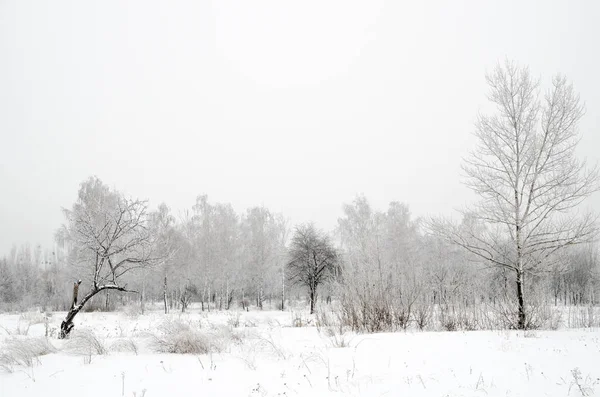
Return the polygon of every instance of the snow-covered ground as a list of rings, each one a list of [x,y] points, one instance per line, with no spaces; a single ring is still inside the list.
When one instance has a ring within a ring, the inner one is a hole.
[[[41,313],[0,314],[0,351],[4,353],[4,365],[0,364],[0,396],[129,396],[312,396],[600,396],[600,332],[596,329],[528,332],[504,331],[383,333],[367,335],[343,334],[314,326],[315,322],[304,312],[201,312],[163,314],[156,310],[144,315],[120,313],[80,313],[75,320],[76,328],[83,336],[86,329],[92,329],[100,346],[73,346],[73,341],[59,341],[54,335],[65,313],[53,313],[47,322]],[[220,353],[196,354],[158,354],[151,338],[164,330],[165,318],[204,334],[220,347]],[[40,343],[46,332],[56,352],[33,359],[31,365],[11,364],[8,355],[19,356],[18,346]],[[97,340],[83,339],[93,345]]]

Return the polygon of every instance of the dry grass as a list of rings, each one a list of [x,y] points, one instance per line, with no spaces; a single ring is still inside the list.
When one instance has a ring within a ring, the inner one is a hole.
[[[30,325],[40,324],[45,322],[46,321],[46,317],[43,313],[37,312],[25,312],[20,315],[19,319],[22,321],[26,322]]]
[[[228,313],[228,317],[227,322],[228,325],[234,328],[239,328],[240,326],[240,322],[241,314],[238,312],[234,312],[236,313]]]
[[[41,337],[36,338],[14,338],[8,339],[3,347],[0,351],[0,368],[8,372],[13,372],[16,365],[17,366],[31,367],[40,361],[38,357],[55,352],[56,348],[51,344],[47,338]]]
[[[109,347],[110,352],[131,352],[137,355],[139,350],[137,345],[134,340],[126,338],[116,339]]]
[[[588,375],[584,378],[579,368],[575,368],[571,370],[571,374],[572,380],[570,381],[568,395],[570,395],[571,389],[577,389],[582,397],[594,396],[595,388],[600,382],[597,378],[592,377]]]
[[[304,327],[312,325],[312,320],[305,315],[300,311],[292,311],[291,314],[292,318],[291,323],[292,327]]]
[[[101,339],[90,329],[80,329],[72,332],[65,346],[65,351],[77,355],[82,355],[91,357],[93,355],[102,355],[107,354],[108,350]]]
[[[214,352],[218,352],[222,350],[222,341],[217,337],[215,333],[202,332],[181,321],[173,320],[167,320],[159,326],[159,333],[152,335],[150,346],[156,353],[193,354],[206,354]]]
[[[567,323],[566,325],[570,328],[596,328],[600,327],[600,307],[588,306],[570,306],[565,314],[567,318]]]
[[[354,335],[344,332],[340,333],[336,328],[325,328],[323,333],[328,339],[332,347],[337,348],[345,348],[349,347],[354,337]]]
[[[12,336],[16,335],[19,336],[26,336],[28,335],[31,324],[29,322],[25,325],[20,322],[18,324],[17,322],[17,327],[13,330],[3,326],[0,326],[0,330],[1,329],[5,331],[7,335]]]
[[[138,318],[142,313],[141,308],[139,305],[135,304],[131,304],[123,307],[121,310],[127,317],[132,318]]]
[[[316,325],[318,333],[327,339],[330,345],[335,348],[342,348],[349,347],[354,335],[349,333],[350,327],[345,325],[340,313],[320,311],[316,317]]]

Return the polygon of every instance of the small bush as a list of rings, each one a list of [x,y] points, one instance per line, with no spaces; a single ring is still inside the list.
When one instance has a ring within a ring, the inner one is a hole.
[[[209,335],[193,329],[187,324],[180,321],[165,321],[159,328],[159,334],[152,337],[151,346],[154,351],[158,353],[191,354],[205,354],[220,350],[218,344]]]
[[[442,321],[442,325],[445,331],[453,332],[457,330],[458,328],[456,320],[452,317],[447,317]]]
[[[337,332],[340,331],[334,328],[330,327],[324,329],[323,333],[328,339],[332,347],[337,348],[345,348],[350,346],[350,342],[354,338],[345,332]]]
[[[321,311],[316,314],[315,324],[319,332],[321,328],[337,327],[342,333],[344,327],[339,314],[336,316],[333,312],[329,314],[325,311]]]
[[[240,327],[240,320],[241,314],[238,312],[234,312],[236,313],[228,313],[228,315],[227,324],[232,327],[236,328]]]
[[[65,347],[66,351],[72,354],[89,356],[96,355],[105,355],[108,351],[101,339],[97,337],[93,331],[89,329],[80,329],[72,332]]]
[[[426,303],[422,303],[415,306],[414,316],[415,322],[419,330],[423,331],[428,327],[431,321],[432,315],[432,310],[430,305]]]
[[[303,327],[307,326],[311,324],[311,320],[303,316],[302,312],[296,311],[292,311],[292,327]]]
[[[6,371],[13,372],[15,366],[22,366],[31,367],[38,361],[38,357],[55,352],[56,348],[44,337],[40,337],[38,338],[25,338],[27,339],[16,338],[8,339],[0,352],[0,367]]]
[[[117,339],[110,345],[109,350],[112,352],[131,352],[137,355],[138,353],[138,347],[136,343],[131,339],[127,339],[123,338],[124,339]]]
[[[402,330],[407,330],[411,320],[411,306],[406,306],[398,305],[398,307],[394,309],[393,314],[394,318],[393,319],[395,326],[404,329]]]
[[[455,312],[454,307],[450,307],[447,305],[439,305],[439,321],[441,326],[443,330],[451,332],[457,331],[459,328],[459,322]]]
[[[582,396],[585,397],[594,395],[595,386],[600,383],[600,379],[592,377],[589,375],[583,378],[582,374],[579,368],[577,367],[571,370],[572,381],[569,387],[569,395],[572,388],[577,388]]]
[[[530,317],[533,317],[539,328],[545,329],[556,330],[560,328],[563,322],[562,317],[562,313],[558,310],[552,307],[547,305],[543,305],[536,308],[532,308],[533,310],[530,309]]]
[[[256,353],[259,351],[272,354],[283,360],[288,359],[289,353],[284,349],[275,341],[271,335],[263,336],[256,334],[250,336],[251,343],[247,344],[250,346],[252,352]]]
[[[213,325],[210,329],[206,334],[211,340],[216,349],[215,351],[222,351],[226,349],[228,345],[232,343],[237,344],[241,344],[243,341],[243,339],[247,333],[235,330],[231,327],[223,325]]]

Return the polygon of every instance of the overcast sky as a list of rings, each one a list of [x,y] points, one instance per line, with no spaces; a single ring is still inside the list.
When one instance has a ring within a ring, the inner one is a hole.
[[[580,126],[584,136],[579,152],[591,162],[600,161],[600,7],[599,1],[326,1],[94,1],[44,1],[0,0],[0,257],[15,243],[51,245],[53,232],[63,222],[60,208],[72,205],[81,181],[92,175],[132,196],[149,199],[153,207],[164,201],[177,213],[193,205],[197,195],[207,193],[211,201],[231,202],[238,211],[257,204],[285,214],[294,223],[312,220],[325,229],[333,229],[343,204],[363,192],[375,207],[383,210],[390,201],[408,202],[415,216],[451,212],[474,198],[460,182],[460,161],[472,145],[473,121],[485,104],[484,72],[506,57],[530,66],[533,73],[547,80],[557,71],[567,75],[586,103],[587,113]],[[588,201],[592,208],[600,212],[600,196]]]

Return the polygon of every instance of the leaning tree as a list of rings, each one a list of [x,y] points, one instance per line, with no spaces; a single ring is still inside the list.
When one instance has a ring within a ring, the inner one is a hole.
[[[579,96],[563,76],[556,76],[544,96],[540,97],[539,84],[531,75],[528,68],[506,61],[505,65],[499,65],[486,77],[490,89],[488,98],[495,107],[493,115],[479,115],[476,125],[477,146],[465,160],[463,168],[466,176],[466,185],[479,195],[480,201],[466,212],[464,221],[460,226],[444,220],[432,220],[432,229],[495,267],[502,268],[513,274],[516,286],[516,320],[512,325],[520,329],[528,327],[531,319],[526,312],[526,276],[550,269],[560,251],[566,247],[592,240],[597,233],[596,218],[591,215],[577,216],[576,207],[598,188],[598,171],[596,167],[588,168],[584,161],[577,160],[575,150],[579,140],[578,123],[585,112]]]
[[[307,287],[309,291],[310,307],[310,314],[314,313],[318,287],[335,276],[339,265],[339,257],[328,236],[321,231],[316,229],[313,224],[304,224],[296,227],[289,250],[289,260],[287,264],[287,269],[288,279],[293,283]]]
[[[121,283],[123,276],[135,270],[152,265],[156,260],[152,253],[154,245],[152,235],[147,228],[147,202],[126,198],[120,193],[111,189],[95,176],[81,183],[77,200],[70,210],[63,209],[66,221],[57,235],[67,243],[70,248],[70,261],[80,273],[78,276],[89,282],[89,290],[80,302],[76,302],[81,279],[74,284],[73,301],[65,319],[61,324],[60,338],[66,338],[74,327],[73,319],[90,299],[102,291],[115,290],[125,292],[136,292],[127,289],[127,285]]]

